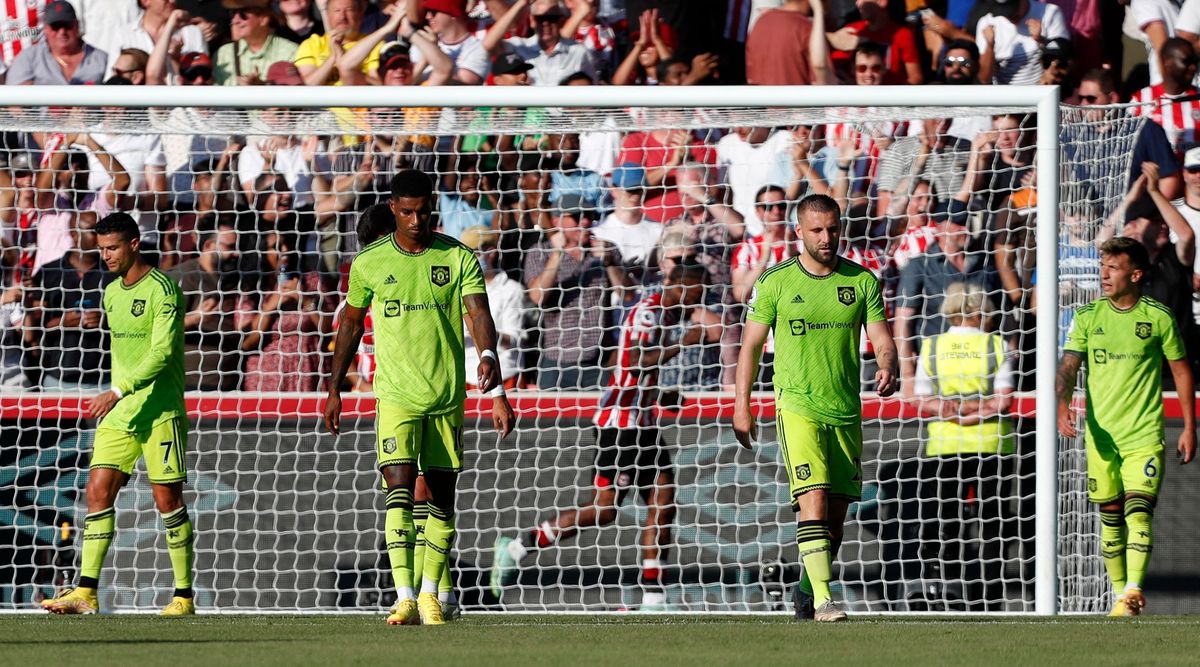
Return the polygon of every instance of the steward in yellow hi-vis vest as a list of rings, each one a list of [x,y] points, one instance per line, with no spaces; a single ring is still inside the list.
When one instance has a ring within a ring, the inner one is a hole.
[[[922,415],[927,419],[926,457],[919,462],[917,497],[919,518],[916,545],[902,550],[901,560],[916,561],[922,578],[918,589],[905,591],[910,610],[942,611],[960,608],[961,604],[991,604],[1004,595],[987,582],[1002,580],[1004,534],[1012,529],[1012,518],[1003,499],[1010,495],[1005,486],[1012,477],[1015,444],[1011,425],[1005,416],[1012,402],[1015,375],[1001,336],[986,332],[986,316],[995,311],[985,293],[978,287],[955,283],[949,285],[941,311],[951,325],[947,332],[923,341],[914,387]]]
[[[928,435],[925,453],[929,457],[977,454],[1011,454],[1014,450],[1014,437],[1010,421],[1003,415],[1009,406],[1014,383],[1012,365],[1007,359],[1004,341],[1000,335],[983,331],[983,314],[988,299],[983,292],[956,283],[951,285],[942,309],[951,325],[949,331],[922,341],[915,391],[922,400],[922,414],[935,419],[927,423]]]

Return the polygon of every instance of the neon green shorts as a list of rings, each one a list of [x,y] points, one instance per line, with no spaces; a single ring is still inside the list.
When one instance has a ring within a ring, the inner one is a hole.
[[[128,475],[132,473],[139,458],[144,457],[149,480],[153,483],[162,484],[186,481],[187,473],[185,461],[188,423],[183,416],[158,423],[146,431],[130,432],[101,427],[96,430],[90,469],[104,468],[118,470]]]
[[[1127,448],[1093,444],[1089,438],[1086,447],[1089,501],[1096,504],[1108,504],[1131,493],[1157,498],[1161,487],[1164,472],[1165,454],[1165,444],[1160,441]]]
[[[862,481],[861,457],[863,444],[861,423],[843,426],[829,425],[785,410],[778,410],[777,425],[780,447],[788,474],[793,505],[798,497],[811,490],[826,489],[831,495],[855,500],[861,497]]]
[[[378,468],[415,462],[421,471],[432,469],[460,472],[462,465],[462,437],[463,417],[460,412],[441,415],[413,415],[397,407],[377,401],[377,415],[376,419]]]

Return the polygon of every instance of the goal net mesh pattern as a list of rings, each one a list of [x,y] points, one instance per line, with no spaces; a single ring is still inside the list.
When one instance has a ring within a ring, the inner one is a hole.
[[[107,381],[107,343],[97,295],[112,277],[94,266],[92,225],[109,210],[131,211],[143,230],[143,247],[186,289],[189,431],[187,499],[197,531],[196,595],[204,610],[381,610],[396,598],[382,539],[383,501],[375,460],[370,347],[358,356],[347,390],[343,434],[335,440],[319,423],[336,311],[344,299],[347,267],[360,246],[354,230],[370,205],[388,201],[389,178],[400,168],[423,168],[437,179],[436,225],[470,245],[496,246],[488,259],[508,285],[490,298],[503,339],[500,354],[520,420],[516,434],[501,442],[490,428],[490,408],[473,391],[469,397],[452,564],[457,592],[468,610],[571,611],[637,608],[645,590],[639,579],[647,498],[630,492],[612,522],[533,553],[497,600],[488,583],[497,537],[518,537],[564,510],[591,503],[596,451],[596,412],[619,355],[623,319],[634,303],[661,288],[664,270],[681,257],[696,258],[710,273],[703,307],[665,334],[665,345],[702,326],[705,339],[663,365],[658,423],[673,477],[675,511],[662,559],[668,607],[679,611],[763,611],[783,609],[800,574],[787,479],[773,425],[772,394],[760,391],[761,439],[751,453],[737,448],[729,424],[732,378],[748,286],[761,271],[797,253],[794,204],[807,194],[829,192],[844,208],[842,255],[873,270],[882,281],[892,328],[907,331],[912,352],[948,326],[939,311],[950,282],[917,267],[942,244],[960,248],[969,282],[986,292],[981,326],[1004,337],[1003,362],[991,387],[955,398],[963,411],[1007,392],[1005,449],[983,457],[929,453],[929,421],[914,407],[940,378],[905,377],[917,397],[878,399],[872,393],[873,351],[863,342],[864,417],[863,498],[851,505],[835,569],[835,595],[853,611],[1032,611],[1035,510],[1033,385],[1037,117],[1032,108],[919,107],[642,109],[464,108],[379,109],[6,108],[1,115],[0,228],[4,242],[0,475],[0,609],[27,609],[77,575],[88,461],[96,427],[86,403]],[[1099,294],[1094,240],[1128,188],[1132,148],[1142,123],[1125,108],[1062,108],[1060,161],[1060,340],[1074,308]],[[142,464],[117,502],[117,534],[101,581],[105,609],[151,609],[164,603],[172,585],[169,562]],[[1098,519],[1087,503],[1083,442],[1059,442],[1059,592],[1062,611],[1106,610],[1107,581],[1098,554]],[[551,235],[564,217],[591,222],[590,231],[572,236],[580,274],[561,280],[536,304],[528,286],[543,270]],[[603,267],[606,254],[626,278],[620,287]]]

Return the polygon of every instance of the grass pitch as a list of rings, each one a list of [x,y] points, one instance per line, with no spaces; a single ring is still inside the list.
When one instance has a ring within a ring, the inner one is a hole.
[[[793,623],[788,617],[671,616],[610,615],[602,616],[473,616],[443,627],[386,627],[383,616],[200,616],[184,619],[121,615],[81,617],[34,615],[0,615],[0,665],[153,665],[223,667],[238,665],[391,665],[492,667],[502,665],[723,665],[804,666],[997,665],[1012,667],[1027,665],[1200,665],[1200,618],[1151,616],[1133,620],[1096,618],[853,618],[848,623],[832,626]]]

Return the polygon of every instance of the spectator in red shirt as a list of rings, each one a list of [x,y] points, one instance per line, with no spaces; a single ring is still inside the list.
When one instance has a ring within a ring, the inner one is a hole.
[[[810,0],[789,0],[778,9],[769,10],[761,16],[748,36],[746,44],[746,63],[747,83],[754,85],[801,85],[834,83],[828,45],[822,28],[814,30],[814,24],[824,26],[824,12],[822,2],[811,3],[812,18],[809,18]]]
[[[845,73],[843,79],[850,80],[849,73],[844,71],[852,63],[854,49],[863,42],[874,42],[887,46],[885,85],[903,84],[918,85],[925,82],[919,59],[919,53],[915,37],[908,26],[893,22],[887,13],[887,0],[857,0],[856,4],[862,17],[859,21],[850,22],[838,31],[830,35],[830,42],[836,50],[833,54],[833,62],[839,73]]]
[[[681,216],[685,212],[680,195],[675,186],[674,170],[687,159],[710,166],[716,163],[715,150],[692,137],[686,130],[671,130],[662,129],[649,132],[635,132],[625,137],[616,164],[636,163],[645,170],[645,196],[643,202],[644,214],[650,220],[661,223]]]

